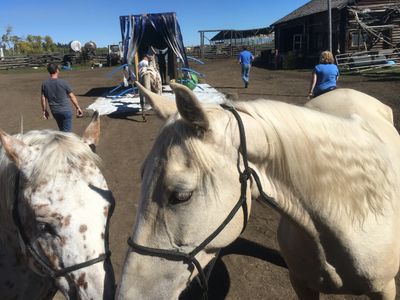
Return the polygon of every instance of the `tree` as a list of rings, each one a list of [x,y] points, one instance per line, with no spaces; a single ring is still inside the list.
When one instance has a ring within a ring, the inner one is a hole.
[[[22,54],[29,54],[33,52],[32,44],[26,41],[19,41],[15,46],[16,52]]]
[[[9,50],[10,48],[11,50],[11,45],[12,43],[11,38],[11,34],[13,29],[11,25],[7,25],[6,29],[6,33],[2,35],[1,39],[2,41],[2,47],[4,47]]]
[[[43,48],[45,52],[53,52],[57,50],[57,48],[53,41],[53,40],[50,36],[46,35],[43,39],[44,40],[43,44]]]
[[[67,44],[54,43],[53,39],[48,35],[43,37],[39,35],[33,35],[31,34],[27,35],[25,39],[20,37],[16,35],[12,35],[13,28],[9,24],[6,28],[6,32],[1,36],[0,47],[2,47],[8,52],[13,52],[23,54],[31,54],[47,52],[56,52],[58,51],[65,52],[69,51],[69,45]]]

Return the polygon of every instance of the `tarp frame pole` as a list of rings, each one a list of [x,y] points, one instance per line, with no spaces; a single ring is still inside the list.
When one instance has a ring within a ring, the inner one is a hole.
[[[203,58],[204,58],[204,32],[202,31],[200,31],[200,57]]]
[[[138,51],[136,51],[134,59],[134,70],[136,78],[139,78],[138,67],[139,62]]]

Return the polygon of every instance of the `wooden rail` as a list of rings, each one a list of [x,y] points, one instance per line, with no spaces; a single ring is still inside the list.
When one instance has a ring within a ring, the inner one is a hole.
[[[77,54],[50,53],[50,54],[19,55],[7,56],[0,60],[0,70],[6,70],[11,69],[22,68],[45,67],[49,63],[53,63],[62,64],[66,57],[70,59],[73,65],[82,63],[95,61],[99,63],[106,64],[107,62],[107,54],[103,54],[91,57],[90,59],[85,59],[81,54]]]
[[[338,66],[341,71],[360,72],[376,68],[390,67],[395,66],[400,66],[400,49],[384,49],[386,50],[372,51],[366,51],[350,53],[340,54],[336,56],[336,61]]]
[[[221,45],[209,45],[204,47],[204,58],[213,59],[222,58],[237,57],[241,50],[243,46],[237,45],[239,46]],[[250,45],[247,46],[248,50],[252,52],[255,56],[259,55],[263,51],[275,48],[273,43],[268,44]],[[197,58],[201,58],[201,53],[200,47],[191,47],[186,49],[187,55],[192,56]]]

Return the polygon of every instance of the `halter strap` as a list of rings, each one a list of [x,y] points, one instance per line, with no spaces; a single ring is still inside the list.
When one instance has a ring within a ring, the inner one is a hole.
[[[180,252],[175,250],[170,250],[154,248],[143,246],[135,243],[130,236],[127,242],[132,251],[136,252],[142,255],[154,256],[176,261],[183,261],[194,266],[198,270],[199,274],[200,285],[203,291],[203,298],[207,300],[208,284],[208,278],[212,270],[212,267],[207,274],[207,276],[195,256],[201,251],[226,227],[236,214],[238,210],[242,207],[244,216],[244,221],[242,232],[244,231],[247,225],[248,217],[247,196],[246,198],[247,186],[247,181],[253,177],[260,192],[261,198],[274,208],[278,210],[278,206],[276,200],[265,193],[262,188],[261,182],[257,174],[249,165],[247,151],[247,146],[245,132],[243,123],[239,114],[234,107],[225,105],[220,105],[225,109],[231,112],[237,120],[239,129],[240,141],[239,151],[242,157],[244,169],[243,171],[239,170],[239,179],[241,186],[241,194],[239,199],[236,204],[228,215],[217,229],[212,232],[206,239],[189,253]],[[217,257],[217,255],[210,264],[213,266]]]
[[[108,229],[109,219],[111,215],[114,208],[114,204],[112,203],[107,219],[106,226],[106,230],[107,234],[105,238],[105,253],[100,255],[96,258],[88,260],[84,262],[68,267],[63,268],[59,270],[54,270],[46,260],[42,258],[30,241],[26,233],[20,218],[19,211],[18,212],[19,204],[19,192],[20,174],[20,170],[16,174],[15,178],[14,201],[13,205],[12,212],[13,219],[18,231],[24,245],[31,255],[40,266],[46,271],[46,275],[54,279],[58,277],[64,276],[69,273],[92,265],[103,261],[107,259],[111,256],[111,251],[109,250],[108,239]]]

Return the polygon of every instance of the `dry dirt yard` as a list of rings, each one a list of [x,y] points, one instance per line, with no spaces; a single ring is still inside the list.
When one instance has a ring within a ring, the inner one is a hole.
[[[254,201],[250,220],[247,229],[238,241],[223,251],[222,258],[217,263],[210,284],[210,299],[296,299],[289,281],[288,273],[280,256],[276,238],[278,215],[264,204]],[[115,197],[117,205],[111,222],[110,245],[113,252],[112,259],[118,282],[127,245],[126,241],[131,231],[137,207],[138,193],[140,186],[140,168],[163,122],[150,112],[147,123],[142,122],[140,115],[112,117],[102,116],[102,133],[98,153],[103,161],[103,173]],[[242,87],[239,67],[234,60],[210,60],[204,65],[192,65],[192,67],[206,75],[205,82],[225,93],[235,93],[241,101],[261,98],[278,100],[301,105],[305,103],[310,77],[310,70],[294,71],[274,71],[252,67],[250,85],[247,90]],[[46,71],[33,71],[9,71],[0,73],[0,128],[11,134],[19,133],[22,116],[25,131],[48,128],[57,129],[55,120],[41,120],[40,100],[40,83],[48,77]],[[338,87],[353,88],[372,95],[392,107],[394,111],[396,129],[399,129],[400,74],[395,75],[341,76]],[[82,107],[86,107],[105,91],[109,90],[119,83],[117,76],[111,79],[106,76],[113,69],[84,69],[62,72],[61,77],[69,81],[73,87]],[[81,134],[90,120],[90,112],[84,118],[74,119],[74,133]],[[323,299],[365,299],[362,297],[324,296]],[[187,294],[188,298],[195,299],[196,289],[195,284]],[[400,287],[398,282],[398,299],[400,299]]]

